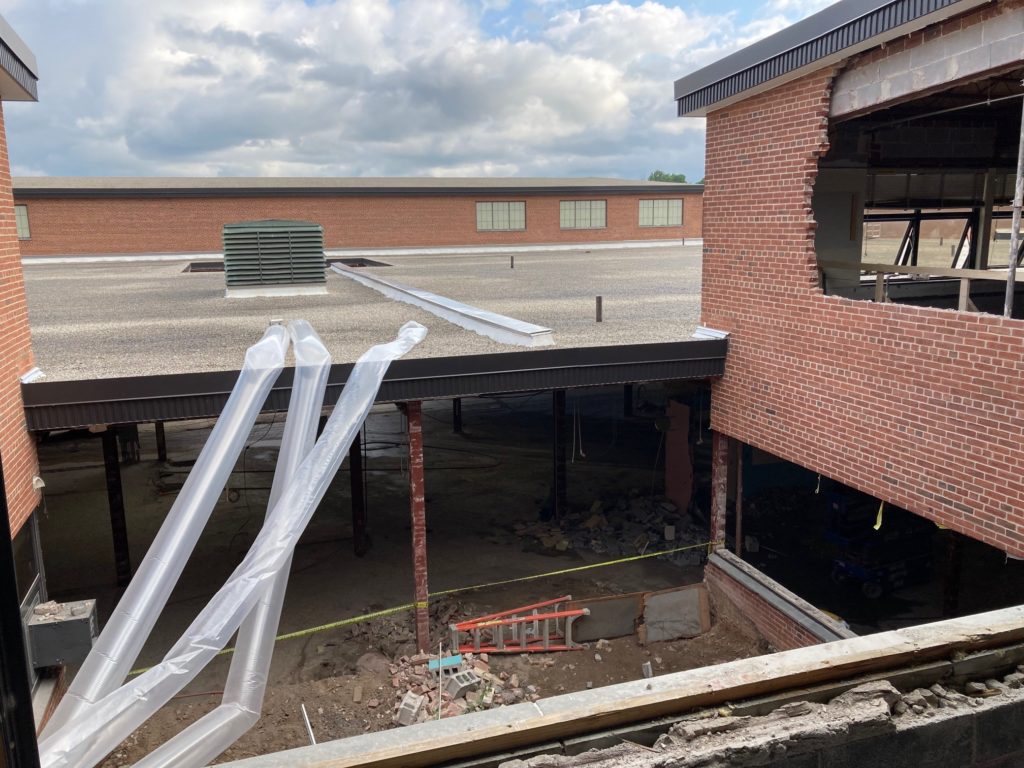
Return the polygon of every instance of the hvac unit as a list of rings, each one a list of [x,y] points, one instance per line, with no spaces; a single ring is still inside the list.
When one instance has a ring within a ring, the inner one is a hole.
[[[30,653],[33,667],[37,669],[68,664],[78,664],[86,658],[98,633],[98,625],[95,599],[64,603],[48,602],[35,606],[27,624]]]
[[[285,296],[327,293],[323,247],[323,230],[320,225],[309,222],[281,220],[268,220],[228,224],[223,227],[224,268],[226,280],[226,297],[233,298],[260,296]]]

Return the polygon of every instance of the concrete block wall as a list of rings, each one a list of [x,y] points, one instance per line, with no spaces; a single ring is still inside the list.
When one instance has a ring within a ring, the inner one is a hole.
[[[17,203],[27,205],[31,238],[20,243],[25,256],[82,254],[220,252],[222,225],[230,222],[275,218],[313,221],[323,225],[326,248],[417,247],[567,243],[698,238],[702,232],[702,199],[700,194],[636,193],[612,195],[582,192],[575,195],[431,196],[241,197],[50,198],[18,197]],[[521,200],[526,201],[526,231],[477,232],[475,202]],[[607,227],[600,229],[560,229],[559,204],[561,200],[606,199]],[[682,227],[639,227],[639,199],[684,199]]]
[[[18,238],[15,225],[10,173],[2,109],[0,107],[0,445],[12,535],[18,532],[39,502],[38,492],[32,488],[32,479],[39,471],[34,441],[27,431],[20,386],[20,377],[34,366]]]
[[[1024,0],[1012,0],[986,4],[980,9],[929,27],[861,55],[851,62],[836,80],[830,111],[832,116],[840,116],[870,108],[926,90],[950,86],[963,79],[988,71],[1017,66],[1024,57]]]
[[[707,128],[702,323],[731,333],[725,376],[713,384],[712,428],[1020,557],[1024,555],[1024,370],[1024,322],[991,315],[847,299],[822,295],[815,263],[812,199],[818,160],[828,149],[827,127],[834,70],[825,69],[708,115]]]

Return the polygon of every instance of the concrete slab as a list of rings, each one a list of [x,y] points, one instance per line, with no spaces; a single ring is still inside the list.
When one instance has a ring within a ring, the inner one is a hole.
[[[601,639],[609,639],[628,636],[634,633],[642,614],[642,603],[643,593],[636,592],[628,594],[573,601],[566,606],[570,609],[583,608],[590,608],[590,614],[577,620],[573,625],[574,640],[581,642],[591,642]]]
[[[644,596],[643,613],[644,636],[647,643],[695,637],[709,630],[710,624],[707,612],[707,600],[706,591],[703,585],[693,585],[687,587],[651,593]]]

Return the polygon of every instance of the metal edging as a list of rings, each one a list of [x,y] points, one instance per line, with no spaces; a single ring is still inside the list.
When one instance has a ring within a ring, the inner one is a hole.
[[[619,346],[537,350],[456,357],[400,360],[390,366],[376,402],[391,402],[649,381],[699,379],[723,375],[727,340],[692,340],[677,342]],[[28,428],[32,431],[79,428],[95,424],[120,424],[210,417],[219,414],[238,376],[237,370],[62,382],[38,382],[21,385]],[[285,410],[293,374],[286,368],[268,398],[265,410]],[[326,398],[327,404],[334,404],[352,368],[351,362],[332,366]]]

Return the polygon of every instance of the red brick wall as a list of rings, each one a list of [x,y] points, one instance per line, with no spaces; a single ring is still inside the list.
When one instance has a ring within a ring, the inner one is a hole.
[[[751,622],[766,640],[777,650],[787,650],[820,644],[822,642],[805,628],[759,596],[736,581],[710,561],[705,568],[704,579],[717,611],[725,609],[734,611]]]
[[[165,198],[49,199],[19,198],[17,202],[28,206],[31,239],[21,243],[24,255],[162,252],[199,252],[220,251],[223,223],[270,218],[310,220],[323,225],[327,248],[366,247],[445,246],[691,238],[700,237],[702,228],[702,202],[700,194],[588,195],[584,194],[483,197],[395,197]],[[477,232],[475,202],[490,200],[526,200],[526,230],[521,232]],[[607,203],[607,228],[588,230],[560,230],[559,225],[559,201],[570,199],[605,199]],[[639,227],[639,199],[677,198],[684,198],[683,227]]]
[[[34,366],[19,248],[14,219],[10,172],[2,110],[0,106],[0,453],[2,457],[12,534],[16,534],[38,503],[38,492],[32,488],[31,479],[39,472],[34,442],[26,430],[20,387],[20,376]]]
[[[832,71],[821,71],[710,114],[707,121],[706,225],[703,276],[703,323],[732,333],[725,376],[713,386],[712,428],[1017,555],[1024,554],[1024,322],[989,315],[850,300],[822,295],[814,263],[814,223],[810,204],[819,156],[827,150],[827,119]]]

